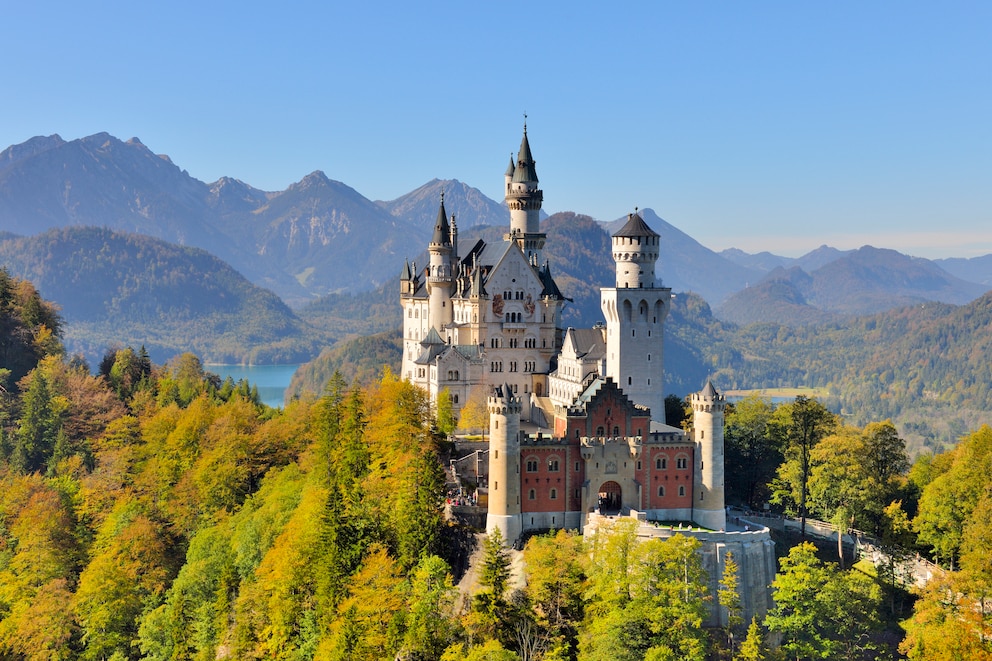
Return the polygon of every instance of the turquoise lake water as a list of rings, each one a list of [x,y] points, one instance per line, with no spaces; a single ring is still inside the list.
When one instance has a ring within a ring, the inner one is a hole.
[[[204,365],[207,371],[217,374],[224,380],[229,376],[236,382],[241,379],[246,379],[258,388],[260,398],[266,405],[283,408],[285,391],[288,386],[293,375],[299,366],[297,363],[290,365],[261,365],[255,366],[233,365]]]

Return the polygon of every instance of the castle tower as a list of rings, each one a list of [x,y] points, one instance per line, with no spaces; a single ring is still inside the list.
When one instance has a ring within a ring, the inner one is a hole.
[[[628,221],[612,238],[612,249],[616,267],[616,287],[601,289],[601,307],[607,322],[606,353],[607,375],[620,385],[629,398],[636,403],[650,408],[652,420],[664,423],[664,373],[663,336],[664,322],[670,309],[671,289],[660,285],[655,276],[655,265],[659,255],[660,238],[637,213],[629,215]]]
[[[715,530],[725,529],[726,524],[726,516],[724,490],[724,417],[726,405],[725,397],[716,391],[709,380],[702,391],[691,395],[693,415],[694,440],[696,444],[696,465],[694,469],[693,520],[700,525]]]
[[[451,240],[457,236],[457,230],[453,230],[447,219],[442,192],[440,207],[432,238],[428,246],[429,256],[429,273],[427,281],[429,300],[429,313],[430,325],[439,330],[451,324],[453,318],[451,300],[454,278],[452,259],[455,249]]]
[[[499,528],[507,545],[511,544],[521,535],[520,468],[520,450],[519,439],[521,408],[521,399],[514,396],[510,384],[495,387],[493,394],[488,399],[490,419],[489,468],[489,499],[486,530],[491,533],[493,529]]]
[[[528,263],[535,264],[542,263],[541,254],[547,235],[540,233],[540,212],[543,202],[543,191],[538,188],[538,179],[534,160],[531,153],[525,123],[523,137],[516,163],[511,162],[505,174],[506,187],[505,198],[511,216],[510,233],[504,238],[516,240],[527,259]]]

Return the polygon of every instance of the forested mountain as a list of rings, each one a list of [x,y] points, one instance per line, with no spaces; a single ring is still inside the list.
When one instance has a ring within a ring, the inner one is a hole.
[[[55,309],[31,285],[0,271],[1,341],[0,373],[24,372],[0,390],[0,657],[18,661],[30,659],[192,660],[221,658],[412,659],[439,661],[499,659],[676,658],[769,658],[769,637],[790,657],[837,659],[895,658],[896,648],[911,659],[987,657],[991,650],[982,618],[992,525],[992,428],[977,428],[946,454],[921,456],[911,468],[899,431],[887,421],[855,426],[806,397],[776,406],[755,398],[736,404],[727,414],[728,502],[761,503],[794,514],[802,501],[809,513],[872,533],[894,562],[861,562],[852,570],[828,561],[809,543],[783,553],[770,608],[743,633],[739,567],[729,555],[722,576],[706,575],[698,540],[682,535],[639,542],[636,519],[622,516],[587,539],[567,531],[530,538],[515,566],[497,533],[487,538],[460,597],[453,580],[466,570],[476,534],[444,518],[446,446],[427,394],[387,373],[363,388],[332,374],[321,397],[302,397],[281,410],[268,409],[246,383],[220,382],[190,353],[159,366],[131,347],[106,353],[95,375],[61,353]],[[961,569],[935,575],[914,606],[895,564],[919,552]],[[977,308],[952,310],[953,323],[934,327],[937,339],[992,316],[992,299]],[[727,330],[707,316],[703,299],[689,294],[674,315],[714,324],[698,329],[717,339]],[[718,604],[728,613],[724,627],[702,628],[715,581]],[[937,349],[954,355],[958,347],[950,338]]]
[[[786,270],[779,266],[755,285],[736,293],[717,309],[717,315],[741,325],[769,320],[791,325],[821,323],[843,315],[862,315],[929,301],[963,304],[973,300],[988,290],[987,286],[958,279],[928,260],[909,257],[898,252],[866,246],[826,263],[821,267],[808,272],[796,265]]]
[[[992,255],[984,255],[979,257],[967,258],[953,258],[933,260],[936,264],[952,275],[967,281],[980,283],[992,289]]]
[[[82,352],[92,361],[113,344],[144,345],[154,359],[161,360],[191,350],[207,361],[271,363],[301,361],[315,354],[328,337],[305,324],[275,294],[251,284],[230,266],[203,250],[183,247],[141,235],[117,233],[108,229],[72,227],[50,230],[31,237],[9,237],[0,241],[0,260],[13,274],[35,281],[45,297],[57,302],[65,322],[66,342],[71,352]]]

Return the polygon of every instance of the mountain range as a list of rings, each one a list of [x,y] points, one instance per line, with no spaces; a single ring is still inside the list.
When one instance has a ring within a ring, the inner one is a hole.
[[[145,345],[157,362],[183,351],[197,351],[207,362],[300,362],[343,340],[394,330],[399,326],[398,277],[405,257],[422,265],[442,192],[447,210],[456,214],[462,244],[500,240],[509,222],[506,207],[458,180],[433,180],[394,201],[371,201],[345,184],[316,171],[280,192],[266,192],[229,177],[205,184],[134,138],[125,142],[104,133],[70,141],[54,136],[35,138],[0,152],[0,266],[35,283],[43,295],[61,306],[69,349],[95,360],[111,345]],[[713,252],[648,208],[638,211],[662,239],[657,274],[677,295],[666,333],[666,380],[673,392],[688,392],[712,375],[726,387],[764,387],[801,384],[826,387],[838,397],[838,406],[896,416],[914,400],[976,413],[992,402],[985,360],[992,312],[992,255],[969,259],[925,260],[870,246],[845,252],[825,245],[799,258],[729,250]],[[583,328],[600,320],[599,287],[614,282],[610,236],[627,218],[603,222],[575,212],[560,212],[542,219],[548,239],[545,255],[568,303],[564,324]],[[948,438],[975,419],[947,423],[941,432],[926,429],[929,420],[914,420],[922,437]],[[336,359],[355,365],[371,341],[335,352]],[[392,336],[374,340],[376,361],[392,352]]]
[[[270,289],[294,309],[330,293],[368,291],[393,278],[406,258],[415,258],[427,243],[442,193],[464,236],[475,226],[494,226],[500,234],[509,222],[507,208],[458,180],[433,180],[393,201],[373,201],[317,170],[280,192],[266,192],[226,176],[210,184],[195,179],[164,155],[156,155],[136,137],[124,142],[104,132],[79,139],[65,142],[59,135],[34,138],[0,152],[0,230],[26,236],[61,227],[94,226],[151,236],[181,245],[201,248],[223,259],[259,287]],[[675,291],[694,291],[736,320],[738,304],[723,305],[733,294],[757,283],[776,268],[801,268],[807,274],[852,255],[826,246],[793,260],[765,253],[750,255],[733,249],[716,254],[647,208],[639,213],[662,237],[659,273]],[[939,266],[962,279],[987,286],[992,282],[992,256],[969,260],[944,260]],[[918,295],[956,303],[977,295],[975,289],[948,280],[945,286],[921,290]],[[861,311],[873,305],[892,308],[916,297],[910,282],[889,300],[883,295],[862,298]],[[829,313],[836,310],[807,297],[805,304]],[[605,234],[616,229],[625,218],[601,224]],[[803,308],[799,323],[804,323],[810,311]],[[786,301],[797,292],[783,291]],[[904,268],[894,263],[880,268]]]

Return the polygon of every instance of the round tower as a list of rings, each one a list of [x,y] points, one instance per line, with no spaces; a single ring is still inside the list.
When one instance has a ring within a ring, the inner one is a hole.
[[[427,282],[429,301],[429,325],[439,330],[451,324],[453,317],[450,297],[452,292],[454,277],[452,266],[452,257],[454,250],[452,243],[453,234],[446,215],[442,192],[440,206],[432,238],[428,246],[429,256],[429,268]]]
[[[639,214],[628,214],[628,221],[622,229],[612,236],[612,251],[616,266],[616,285],[617,289],[628,288],[655,288],[655,266],[659,256],[660,236],[645,223]]]
[[[490,534],[494,528],[499,528],[507,545],[512,545],[521,534],[520,463],[519,433],[520,429],[521,400],[513,394],[510,384],[495,387],[493,394],[487,399],[490,418],[489,468],[489,499],[486,529]]]
[[[693,418],[694,440],[696,445],[694,479],[693,520],[701,526],[715,530],[725,529],[726,519],[724,484],[724,417],[726,405],[725,397],[717,392],[709,380],[702,391],[691,395]]]
[[[525,123],[523,136],[516,164],[511,163],[505,174],[506,184],[505,200],[511,214],[510,232],[507,237],[517,242],[527,259],[528,263],[539,263],[546,236],[540,232],[540,212],[543,202],[543,191],[538,188],[539,184],[534,160],[531,153]]]
[[[670,309],[671,288],[662,287],[655,277],[655,264],[659,255],[660,237],[644,221],[638,213],[629,214],[627,223],[612,237],[613,256],[616,264],[616,287],[601,289],[601,307],[607,323],[606,375],[612,378],[634,403],[650,408],[652,421],[665,422],[664,403],[664,323]]]

